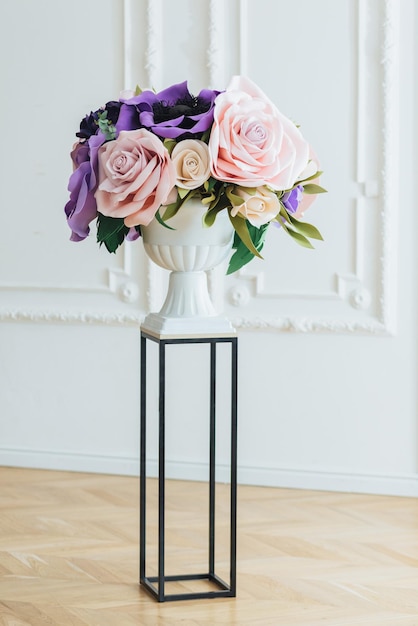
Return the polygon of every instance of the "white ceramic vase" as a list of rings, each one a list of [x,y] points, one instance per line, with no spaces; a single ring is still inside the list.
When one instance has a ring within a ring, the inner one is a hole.
[[[162,308],[158,313],[150,313],[145,319],[142,325],[143,329],[160,336],[232,335],[235,331],[227,319],[216,312],[209,294],[206,271],[212,269],[226,259],[232,248],[234,232],[226,210],[218,213],[214,224],[210,227],[203,226],[203,218],[206,208],[198,199],[191,199],[184,204],[173,218],[166,222],[173,230],[166,228],[154,218],[148,226],[141,227],[144,249],[152,261],[164,269],[171,270],[167,295]]]

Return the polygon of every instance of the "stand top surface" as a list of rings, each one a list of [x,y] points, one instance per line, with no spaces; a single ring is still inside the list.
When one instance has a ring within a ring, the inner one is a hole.
[[[237,332],[221,333],[211,333],[205,334],[201,333],[179,334],[169,334],[154,332],[140,326],[141,335],[154,341],[162,342],[163,341],[170,343],[175,343],[215,341],[231,341],[237,338]]]

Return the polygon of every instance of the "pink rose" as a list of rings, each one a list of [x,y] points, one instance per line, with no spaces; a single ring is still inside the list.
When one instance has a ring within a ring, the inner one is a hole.
[[[254,83],[245,77],[234,76],[226,91],[216,97],[214,111],[214,122],[209,142],[209,148],[211,156],[211,170],[214,177],[220,180],[248,187],[258,187],[267,185],[276,190],[289,190],[308,162],[309,146],[294,123],[278,111],[274,105]]]
[[[99,149],[99,185],[95,194],[98,211],[104,215],[117,218],[124,218],[125,225],[129,227],[149,224],[160,205],[165,203],[175,183],[176,178],[174,166],[171,161],[169,154],[160,139],[145,129],[130,131],[121,131],[117,139],[108,142]]]
[[[280,203],[275,193],[264,187],[255,190],[255,193],[248,193],[244,188],[235,188],[234,193],[245,200],[241,205],[232,207],[231,214],[234,217],[239,213],[250,222],[253,226],[258,227],[269,222],[276,217],[280,210]]]
[[[177,178],[176,185],[181,188],[186,189],[196,189],[202,185],[210,176],[210,159],[208,145],[202,141],[193,139],[185,139],[176,144],[171,154],[171,158],[176,169]]]

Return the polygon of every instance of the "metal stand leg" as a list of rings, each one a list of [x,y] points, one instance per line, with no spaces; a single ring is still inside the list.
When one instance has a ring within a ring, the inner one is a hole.
[[[141,393],[140,416],[140,581],[145,580],[146,546],[146,337],[141,334]]]
[[[165,343],[160,341],[159,350],[159,458],[158,481],[158,532],[159,542],[158,565],[158,599],[161,603],[165,598],[164,587],[165,589]]]
[[[209,463],[209,575],[212,579],[215,574],[215,483],[216,458],[215,454],[216,438],[216,343],[210,344],[210,421],[209,425],[210,429],[209,438],[210,436]]]
[[[230,516],[231,514],[230,527],[231,532],[230,541],[230,562],[231,566],[230,575],[230,584],[231,596],[236,597],[236,558],[237,530],[237,370],[238,366],[237,353],[237,337],[231,344],[231,439],[231,493]]]
[[[169,338],[156,337],[141,330],[141,411],[140,476],[140,583],[160,602],[201,598],[236,597],[236,528],[237,506],[237,337]],[[208,573],[173,575],[166,575],[165,570],[165,396],[166,371],[165,352],[167,344],[188,344],[192,343],[210,343],[209,446],[209,553]],[[215,548],[216,526],[215,509],[216,481],[216,387],[217,343],[231,343],[231,454],[230,483],[230,580],[228,584],[215,574]],[[158,576],[146,576],[146,391],[147,381],[146,376],[147,362],[146,343],[147,339],[159,343],[159,438],[158,481]],[[166,583],[173,581],[200,580],[206,579],[216,586],[216,590],[170,594],[166,594]]]

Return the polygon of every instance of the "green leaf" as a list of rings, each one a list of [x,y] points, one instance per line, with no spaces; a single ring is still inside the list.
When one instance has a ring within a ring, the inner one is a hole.
[[[177,189],[179,197],[183,200],[188,195],[190,191],[189,189],[186,189],[179,187]]]
[[[108,112],[105,110],[98,114],[98,125],[100,129],[104,134],[107,141],[114,140],[116,137],[116,126],[112,125],[111,121],[107,119]]]
[[[237,271],[252,260],[254,256],[242,242],[241,240],[230,260],[229,265],[227,271],[227,275],[231,274]]]
[[[103,242],[109,237],[116,233],[124,227],[124,222],[123,218],[114,218],[106,216],[98,212],[97,225],[97,237],[99,242]]]
[[[175,230],[175,229],[167,224],[166,223],[162,218],[158,209],[155,215],[156,220],[163,226],[171,230]]]
[[[239,206],[245,202],[245,200],[239,196],[233,193],[232,188],[233,187],[227,187],[225,191],[227,197],[230,201],[233,207],[234,206]]]
[[[319,231],[316,227],[308,223],[300,221],[293,217],[294,216],[289,215],[290,222],[295,230],[305,236],[314,239],[323,241],[323,237]]]
[[[305,182],[319,178],[323,173],[323,171],[318,171],[306,178],[299,180],[294,184],[293,188],[299,185],[300,184],[304,185]]]
[[[141,94],[143,90],[138,86],[140,85],[136,85],[136,86],[135,90],[134,95],[137,96]]]
[[[206,191],[212,191],[217,183],[218,181],[212,177],[208,177],[210,178],[206,181],[205,180],[204,186]]]
[[[276,217],[276,221],[280,224],[283,225],[283,221],[290,223],[291,223],[290,215],[289,214],[283,204],[280,201],[280,209],[279,213]],[[283,218],[284,219],[279,219],[279,215]]]
[[[307,248],[312,249],[314,248],[310,241],[304,236],[301,234],[291,229],[286,229],[287,233],[298,243],[302,246]]]
[[[203,143],[207,143],[209,142],[210,134],[210,130],[208,130],[203,133],[201,137],[201,141],[205,142]]]
[[[202,204],[205,205],[210,205],[215,199],[216,201],[216,197],[212,192],[210,195],[204,196],[201,199]]]
[[[255,255],[249,250],[236,231],[235,234],[233,247],[237,250],[232,256],[229,263],[227,274],[231,274],[240,269],[254,258]],[[258,252],[262,250],[268,226],[268,223],[258,228],[254,227],[247,221],[247,227],[254,245]]]
[[[231,222],[234,228],[241,240],[251,253],[255,256],[262,258],[254,244],[252,239],[248,225],[248,221],[241,217],[237,216],[233,217],[229,210],[228,214]]]
[[[203,185],[205,192],[201,194],[201,200],[204,205],[208,204],[210,209],[216,208],[219,204],[223,208],[230,206],[230,202],[224,193],[226,186],[224,183],[221,183],[210,177]]]
[[[176,144],[176,141],[172,139],[166,138],[165,138],[163,142],[163,143],[170,155],[171,155],[172,152]]]
[[[217,207],[213,209],[209,209],[204,215],[203,218],[203,222],[206,227],[211,227],[214,223],[216,219],[217,214],[222,210],[224,210],[223,207]]]
[[[162,219],[165,221],[175,216],[179,209],[181,205],[181,203],[177,200],[176,202],[166,206],[166,209],[163,214]]]
[[[113,218],[105,216],[98,212],[97,223],[97,240],[100,245],[104,244],[108,251],[111,253],[115,252],[118,247],[122,244],[129,229],[124,223],[123,218]]]
[[[303,186],[303,192],[308,194],[312,194],[327,193],[327,190],[316,184],[310,183],[308,184]]]

